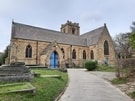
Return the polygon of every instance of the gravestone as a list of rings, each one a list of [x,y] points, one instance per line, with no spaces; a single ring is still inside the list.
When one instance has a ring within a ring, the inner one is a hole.
[[[10,63],[12,64],[8,65],[1,66],[0,71],[0,81],[9,81],[13,82],[26,81],[30,81],[33,77],[33,76],[28,67],[25,66],[25,63],[21,62],[13,62],[15,63]]]

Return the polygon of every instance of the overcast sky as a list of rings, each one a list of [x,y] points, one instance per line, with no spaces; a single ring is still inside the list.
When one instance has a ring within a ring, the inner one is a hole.
[[[59,31],[62,23],[63,24],[67,22],[67,20],[68,20],[79,23],[80,27],[80,30],[81,34],[102,26],[106,23],[109,31],[112,37],[113,37],[117,34],[121,33],[130,32],[130,27],[132,23],[132,21],[135,21],[135,0],[0,0],[0,52],[4,51],[5,47],[10,44],[11,29],[12,19],[16,22],[35,26],[50,29]]]

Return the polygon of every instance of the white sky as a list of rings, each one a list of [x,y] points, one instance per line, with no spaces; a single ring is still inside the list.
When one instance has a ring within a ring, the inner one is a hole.
[[[59,31],[62,23],[63,24],[67,22],[67,20],[68,20],[79,23],[80,27],[81,34],[102,26],[106,23],[110,33],[113,38],[116,34],[122,33],[121,32],[125,33],[130,31],[130,27],[132,23],[132,21],[135,21],[135,11],[134,13],[135,7],[135,0],[0,0],[0,52],[2,52],[5,50],[6,46],[10,44],[11,28],[12,19],[16,22],[44,28],[55,30]]]

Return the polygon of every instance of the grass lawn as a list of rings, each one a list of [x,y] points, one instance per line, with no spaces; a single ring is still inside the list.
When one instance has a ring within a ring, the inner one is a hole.
[[[61,72],[57,70],[53,70],[39,69],[33,69],[32,71],[39,73],[42,75],[61,75],[62,78],[61,79],[55,78],[49,78],[37,77],[33,79],[30,83],[36,88],[36,92],[35,95],[33,95],[29,93],[18,93],[2,94],[0,96],[0,101],[54,101],[54,100],[60,93],[64,88],[66,86],[68,79],[67,73]],[[0,84],[4,84],[2,83],[0,83]]]
[[[129,81],[125,78],[116,78],[111,81],[113,84],[124,84],[128,82]]]
[[[94,70],[96,71],[109,72],[115,72],[117,70],[113,67],[111,67],[107,65],[98,65],[98,67]]]

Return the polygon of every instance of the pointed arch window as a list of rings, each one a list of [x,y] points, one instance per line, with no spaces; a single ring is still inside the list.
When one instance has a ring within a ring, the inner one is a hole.
[[[72,34],[75,34],[75,28],[72,28]]]
[[[29,46],[26,46],[25,57],[28,58],[32,58],[32,49],[31,45],[27,45]]]
[[[92,49],[90,53],[90,58],[93,59],[94,59],[94,53]]]
[[[63,48],[61,48],[61,50],[63,54],[63,60],[65,57],[65,53]]]
[[[86,52],[87,51],[83,50],[83,59],[86,59]]]
[[[72,59],[76,59],[76,53],[75,49],[73,49],[72,54]]]
[[[109,45],[107,41],[108,40],[105,40],[104,45],[104,55],[109,55]]]

